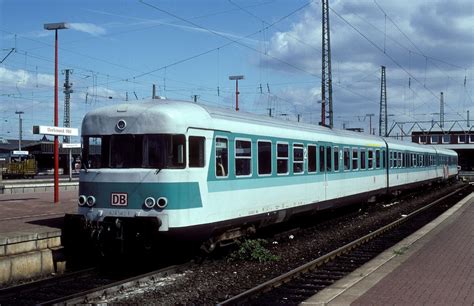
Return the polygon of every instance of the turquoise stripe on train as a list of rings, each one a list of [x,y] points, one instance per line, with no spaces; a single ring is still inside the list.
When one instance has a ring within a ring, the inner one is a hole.
[[[150,196],[156,199],[159,197],[166,197],[168,200],[168,205],[165,210],[178,210],[194,208],[198,208],[203,206],[198,182],[174,183],[108,183],[80,182],[79,189],[79,194],[87,196],[92,195],[96,196],[96,204],[94,208],[134,209],[142,209],[145,198]],[[110,197],[112,192],[120,193],[124,192],[128,194],[128,206],[112,206]]]

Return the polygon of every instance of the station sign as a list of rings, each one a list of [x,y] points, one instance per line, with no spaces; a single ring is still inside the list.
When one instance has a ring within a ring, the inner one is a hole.
[[[62,148],[81,148],[81,143],[62,143]]]
[[[28,155],[29,153],[29,151],[19,150],[15,150],[11,153],[13,153],[13,155]]]
[[[51,126],[33,126],[33,134],[42,134],[46,135],[63,136],[78,136],[78,129],[76,128],[57,127]]]

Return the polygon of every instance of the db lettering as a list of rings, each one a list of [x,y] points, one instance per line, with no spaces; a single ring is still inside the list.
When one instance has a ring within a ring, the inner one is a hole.
[[[128,201],[126,193],[112,193],[111,196],[111,205],[122,206],[128,205],[127,204],[127,200]]]

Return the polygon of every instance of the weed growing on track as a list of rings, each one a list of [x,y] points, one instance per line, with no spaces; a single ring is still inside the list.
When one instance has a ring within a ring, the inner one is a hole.
[[[250,240],[246,240],[242,242],[237,242],[238,249],[230,254],[229,260],[232,261],[243,260],[263,262],[274,261],[280,260],[278,256],[272,254],[268,249],[263,246],[268,243],[265,239],[250,239]]]

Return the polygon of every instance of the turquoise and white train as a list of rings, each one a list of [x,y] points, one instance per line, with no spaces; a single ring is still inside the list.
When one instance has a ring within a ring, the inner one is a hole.
[[[78,213],[67,218],[99,239],[118,240],[137,239],[150,240],[171,239],[201,241],[209,249],[267,225],[286,221],[293,216],[367,200],[372,197],[436,181],[447,180],[457,175],[457,155],[454,151],[342,130],[280,120],[273,118],[209,107],[188,102],[167,100],[152,100],[144,103],[125,104],[98,109],[86,114],[82,124],[83,168],[80,172]]]

